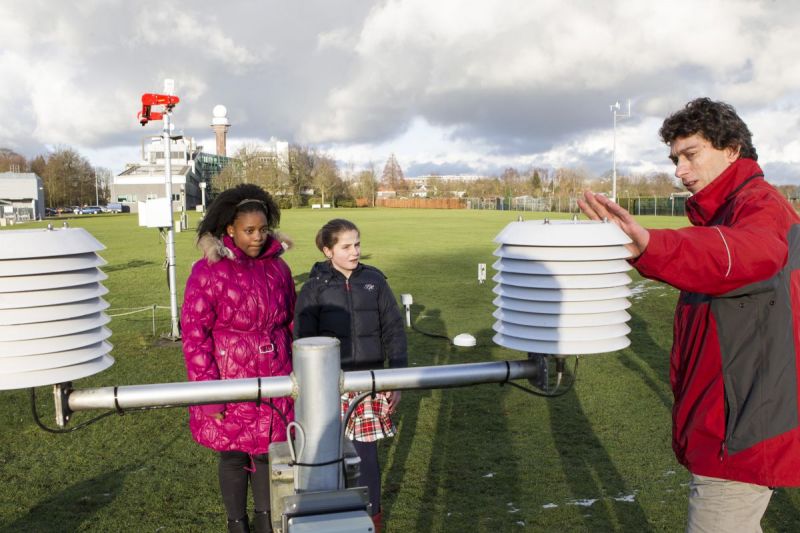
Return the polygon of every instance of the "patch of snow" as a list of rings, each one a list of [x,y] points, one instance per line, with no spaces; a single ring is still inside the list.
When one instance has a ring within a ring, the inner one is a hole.
[[[635,500],[635,494],[629,494],[631,495],[626,495],[614,498],[615,501],[624,502],[634,502]]]
[[[580,506],[589,507],[593,505],[598,499],[594,498],[596,499],[589,499],[573,500],[569,502],[566,503],[569,505],[576,505]]]
[[[542,506],[542,508],[547,509],[553,508],[557,508],[558,506],[557,504],[553,503],[547,503]]]
[[[495,473],[491,472],[481,477],[487,478],[491,478],[495,476]]]

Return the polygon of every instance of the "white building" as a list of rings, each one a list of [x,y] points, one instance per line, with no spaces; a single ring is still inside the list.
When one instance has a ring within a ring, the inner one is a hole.
[[[45,218],[45,203],[42,179],[34,173],[5,172],[0,174],[0,218],[4,221],[12,220],[18,222]]]

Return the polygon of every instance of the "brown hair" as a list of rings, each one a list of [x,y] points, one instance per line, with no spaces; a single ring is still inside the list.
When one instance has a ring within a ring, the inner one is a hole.
[[[752,136],[750,130],[731,105],[723,102],[713,101],[708,98],[698,98],[686,104],[684,108],[674,113],[665,119],[659,133],[663,142],[670,145],[677,139],[699,134],[710,142],[715,149],[720,150],[727,148],[739,149],[740,157],[757,160],[758,156],[755,148],[752,143]]]
[[[344,219],[332,219],[325,224],[317,233],[315,241],[317,247],[321,252],[325,247],[332,249],[338,241],[339,234],[345,231],[349,231],[353,230],[359,232],[357,226],[351,221]]]

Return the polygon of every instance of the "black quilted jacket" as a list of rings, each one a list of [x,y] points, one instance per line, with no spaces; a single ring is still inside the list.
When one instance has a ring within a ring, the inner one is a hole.
[[[348,279],[332,267],[329,261],[315,263],[308,278],[300,292],[295,309],[294,338],[317,336],[337,337],[341,343],[341,365],[343,370],[361,370],[383,368],[386,360],[391,368],[407,367],[407,345],[402,317],[395,298],[382,272],[376,268],[360,263]]]

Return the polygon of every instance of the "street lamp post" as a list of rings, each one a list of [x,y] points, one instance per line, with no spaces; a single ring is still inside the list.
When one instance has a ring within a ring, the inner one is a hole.
[[[199,184],[200,190],[201,188],[202,206],[202,212],[205,213],[206,209],[206,189],[207,185],[205,181],[201,181]]]
[[[631,104],[629,99],[626,113],[620,113],[620,104],[618,101],[614,104],[609,106],[612,113],[613,133],[612,167],[612,190],[611,199],[616,202],[617,200],[616,181],[617,177],[616,170],[616,126],[618,118],[622,119],[631,117]]]

